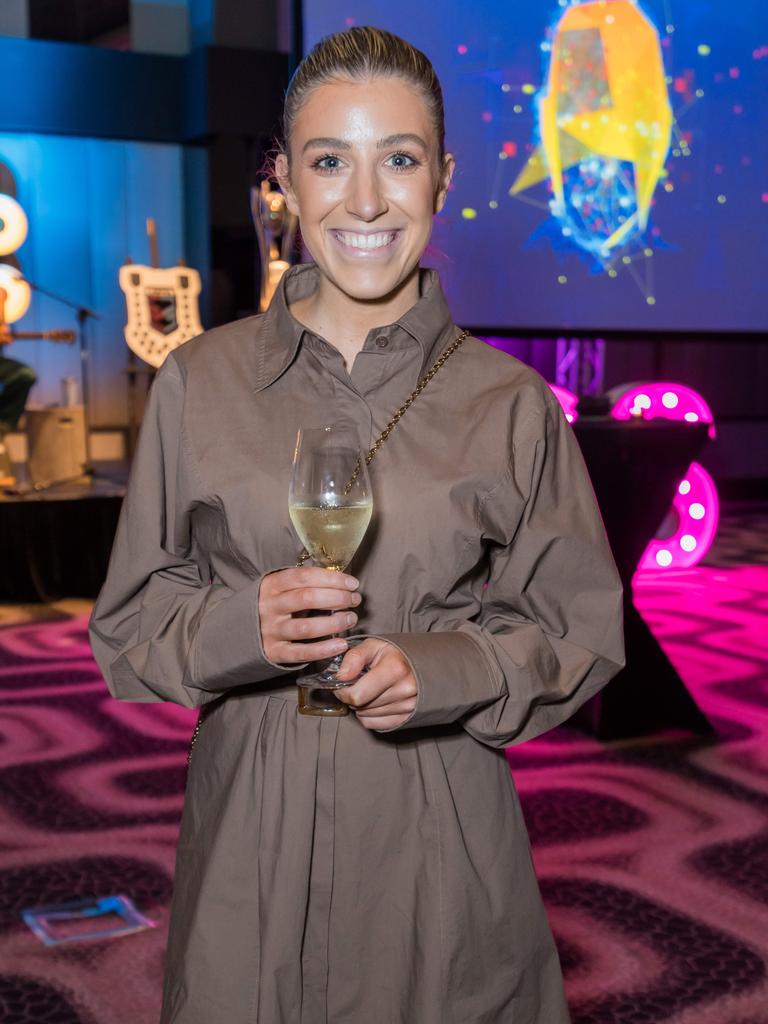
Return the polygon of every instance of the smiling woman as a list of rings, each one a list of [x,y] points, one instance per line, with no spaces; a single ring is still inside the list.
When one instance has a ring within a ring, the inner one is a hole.
[[[313,261],[286,272],[266,313],[207,333],[172,352],[155,380],[108,577],[92,616],[91,641],[113,695],[126,700],[168,700],[205,708],[190,768],[179,842],[161,1021],[170,1024],[568,1024],[557,952],[541,904],[520,807],[502,749],[558,725],[604,684],[622,664],[621,589],[577,443],[546,383],[518,361],[458,331],[435,272],[420,266],[434,218],[446,201],[455,159],[444,151],[441,89],[427,58],[402,40],[374,28],[356,28],[321,41],[298,69],[286,96],[285,141],[275,169]],[[371,469],[374,518],[352,565],[357,575],[295,565],[298,552],[286,505],[291,460],[298,428],[326,424],[329,418],[353,426],[364,450],[398,422]],[[309,662],[345,652],[333,693],[352,713],[331,718],[297,714],[296,675]],[[357,624],[357,646],[333,635]]]
[[[433,216],[443,208],[455,165],[454,157],[443,153],[443,129],[435,124],[436,111],[442,116],[442,100],[427,103],[421,80],[379,72],[373,66],[360,77],[338,74],[306,87],[310,71],[288,92],[286,150],[276,157],[276,173],[290,209],[299,216],[304,243],[322,272],[318,292],[291,307],[295,317],[318,334],[331,334],[350,367],[365,340],[364,326],[393,322],[414,305],[419,296],[419,262],[431,234]],[[316,135],[320,123],[325,133]]]

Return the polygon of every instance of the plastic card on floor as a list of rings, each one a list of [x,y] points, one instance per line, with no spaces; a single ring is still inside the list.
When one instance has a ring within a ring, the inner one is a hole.
[[[157,923],[139,913],[129,896],[118,895],[99,898],[76,900],[30,908],[22,911],[21,916],[25,923],[47,947],[66,943],[93,940],[107,940],[155,927]]]

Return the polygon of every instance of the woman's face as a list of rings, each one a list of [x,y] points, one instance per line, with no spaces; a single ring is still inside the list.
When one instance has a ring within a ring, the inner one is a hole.
[[[412,86],[399,77],[379,77],[363,81],[336,80],[313,89],[298,114],[290,140],[291,164],[289,177],[286,156],[278,156],[276,169],[289,209],[299,216],[303,241],[326,277],[351,298],[368,301],[387,297],[409,278],[420,259],[430,237],[433,215],[442,209],[455,162],[449,154],[439,165],[438,142],[425,102]]]

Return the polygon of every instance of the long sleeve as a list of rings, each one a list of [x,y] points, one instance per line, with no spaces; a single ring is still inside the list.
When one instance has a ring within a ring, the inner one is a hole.
[[[92,613],[89,628],[92,649],[113,697],[136,701],[171,701],[191,707],[207,703],[229,688],[281,676],[293,670],[270,662],[262,650],[258,610],[260,576],[247,581],[242,589],[234,590],[212,579],[205,557],[196,553],[193,542],[190,513],[195,469],[183,432],[184,384],[177,362],[170,355],[159,372],[152,387],[111,556],[107,577]]]
[[[399,648],[409,662],[418,684],[417,709],[399,729],[459,721],[476,740],[497,747],[525,741],[563,722],[624,665],[622,590],[578,443],[555,400],[546,395],[545,409],[530,419],[536,428],[525,432],[514,452],[510,475],[519,494],[521,480],[528,479],[522,516],[511,501],[505,518],[504,495],[511,495],[511,488],[502,486],[487,500],[495,504],[496,521],[508,523],[492,543],[489,575],[479,614],[471,621],[442,622],[438,629],[422,633],[385,634],[381,636]]]

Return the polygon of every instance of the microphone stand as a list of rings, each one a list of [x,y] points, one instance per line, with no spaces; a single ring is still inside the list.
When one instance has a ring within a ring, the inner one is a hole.
[[[88,307],[77,303],[24,277],[24,279],[33,291],[46,296],[75,311],[77,323],[77,337],[80,361],[80,377],[85,436],[85,449],[86,459],[83,471],[84,475],[92,476],[94,472],[91,456],[90,419],[89,357],[90,357],[87,334],[87,322],[89,318],[95,320],[101,319],[100,315]]]

